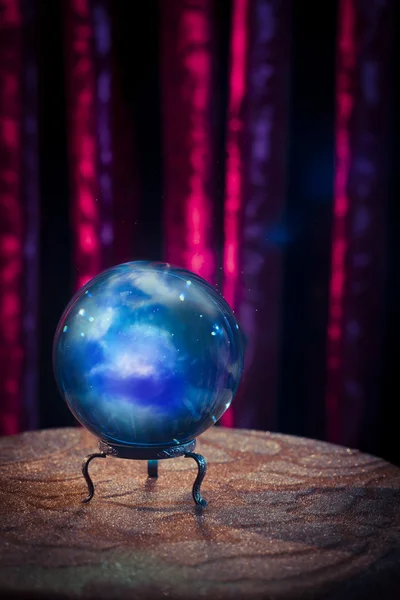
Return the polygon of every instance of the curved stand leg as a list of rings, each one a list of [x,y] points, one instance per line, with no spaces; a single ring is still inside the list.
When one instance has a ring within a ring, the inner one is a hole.
[[[82,500],[83,503],[87,503],[93,498],[94,492],[94,485],[92,480],[89,474],[88,469],[90,462],[95,458],[106,458],[107,455],[103,452],[99,453],[96,453],[86,456],[82,464],[82,473],[84,477],[87,484],[88,490],[88,496]]]
[[[148,460],[148,477],[151,478],[158,478],[158,460]]]
[[[192,493],[195,504],[202,507],[206,507],[208,503],[203,498],[200,491],[200,487],[204,478],[206,474],[207,464],[205,459],[202,455],[195,453],[191,452],[187,452],[183,455],[187,458],[193,458],[196,462],[198,466],[198,472],[197,476],[193,485]]]

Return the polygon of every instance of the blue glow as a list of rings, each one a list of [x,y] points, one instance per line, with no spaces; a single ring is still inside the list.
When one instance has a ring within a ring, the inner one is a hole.
[[[78,420],[94,434],[105,441],[130,445],[171,445],[192,439],[216,422],[230,405],[239,383],[243,367],[243,347],[235,316],[219,294],[203,280],[192,273],[160,263],[138,262],[115,266],[96,277],[74,296],[63,314],[55,336],[53,358],[55,374],[59,388],[69,407]]]

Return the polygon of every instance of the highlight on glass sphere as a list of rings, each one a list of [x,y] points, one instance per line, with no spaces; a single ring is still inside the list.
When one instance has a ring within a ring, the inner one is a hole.
[[[171,446],[189,441],[217,422],[230,405],[238,386],[243,368],[243,351],[242,336],[234,315],[225,300],[207,282],[191,272],[168,265],[143,261],[126,263],[112,267],[94,278],[76,293],[66,308],[57,328],[53,349],[53,365],[58,386],[70,409],[80,423],[103,441],[126,446]]]

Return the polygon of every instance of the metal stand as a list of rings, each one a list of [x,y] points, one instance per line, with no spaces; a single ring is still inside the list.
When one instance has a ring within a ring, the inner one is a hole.
[[[102,452],[100,453],[96,453],[86,456],[82,464],[82,473],[86,481],[88,488],[88,496],[82,500],[83,503],[87,503],[93,498],[94,492],[94,485],[92,480],[89,474],[88,469],[90,462],[95,458],[106,458],[107,455]]]
[[[189,442],[171,447],[155,448],[150,447],[146,448],[134,448],[126,446],[122,446],[106,443],[102,441],[99,442],[99,452],[86,456],[82,464],[82,473],[88,488],[88,496],[82,502],[87,503],[93,498],[94,492],[94,485],[89,473],[89,464],[95,458],[105,458],[109,456],[128,459],[148,461],[148,477],[153,478],[158,478],[158,461],[164,459],[175,458],[181,456],[188,458],[193,458],[197,464],[198,469],[198,473],[193,485],[192,494],[195,504],[203,508],[207,506],[207,501],[202,498],[200,489],[203,480],[206,474],[207,465],[203,456],[194,452],[196,444],[196,439]]]

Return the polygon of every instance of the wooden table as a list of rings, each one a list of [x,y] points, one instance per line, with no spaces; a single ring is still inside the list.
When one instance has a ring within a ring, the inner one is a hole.
[[[190,492],[196,472],[195,462],[181,458],[161,461],[158,480],[147,479],[146,463],[112,458],[92,462],[91,471],[97,489],[93,501],[86,505],[80,502],[87,492],[80,470],[82,458],[97,447],[95,439],[82,428],[41,431],[0,439],[0,596],[31,598],[162,599],[207,598],[279,599],[318,598],[343,600],[400,598],[400,470],[381,460],[355,451],[306,439],[253,431],[213,428],[200,438],[197,449],[208,459],[209,469],[201,491],[210,504],[203,512],[195,508]]]

